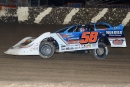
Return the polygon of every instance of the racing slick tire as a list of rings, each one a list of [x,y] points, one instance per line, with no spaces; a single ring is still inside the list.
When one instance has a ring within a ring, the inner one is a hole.
[[[108,50],[107,46],[103,43],[98,43],[98,47],[100,48],[96,49],[93,49],[91,53],[92,53],[92,56],[98,59],[105,59],[106,58],[108,54]]]
[[[55,51],[55,45],[54,47],[53,43],[49,42],[41,42],[39,48],[39,53],[42,58],[48,58],[52,57]]]

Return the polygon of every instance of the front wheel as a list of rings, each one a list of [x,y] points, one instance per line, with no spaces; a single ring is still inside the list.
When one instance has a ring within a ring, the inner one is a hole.
[[[50,42],[41,42],[39,49],[39,53],[42,58],[51,58],[49,57],[53,56],[55,50],[55,46]]]
[[[108,54],[108,50],[107,46],[103,43],[99,43],[98,45],[98,49],[93,49],[92,52],[92,56],[98,59],[105,59],[106,58]]]

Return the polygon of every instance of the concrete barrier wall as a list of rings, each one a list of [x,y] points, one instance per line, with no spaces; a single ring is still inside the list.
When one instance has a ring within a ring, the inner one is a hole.
[[[91,22],[97,22],[102,21],[107,22],[113,25],[117,25],[121,23],[125,25],[126,26],[130,26],[130,9],[126,8],[51,8],[33,7],[17,7],[19,8],[15,9],[2,8],[2,10],[0,10],[0,20],[4,22],[17,22],[21,23],[22,22],[28,24],[35,24],[33,23],[40,24],[73,24],[77,23],[84,24]]]

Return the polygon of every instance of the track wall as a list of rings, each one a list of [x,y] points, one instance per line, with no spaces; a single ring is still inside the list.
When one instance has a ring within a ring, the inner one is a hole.
[[[5,22],[16,22],[30,24],[54,24],[58,25],[71,24],[77,24],[75,23],[85,24],[91,22],[99,22],[99,21],[111,23],[109,24],[113,25],[117,25],[121,23],[125,25],[126,26],[130,26],[130,9],[128,8],[54,8],[48,7],[50,8],[36,7],[19,7],[16,9],[2,8],[0,11],[0,21]]]

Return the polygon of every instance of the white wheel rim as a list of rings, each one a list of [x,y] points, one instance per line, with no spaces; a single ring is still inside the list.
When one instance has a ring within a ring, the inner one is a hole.
[[[48,45],[44,45],[41,49],[42,54],[45,55],[49,55],[51,52],[51,47]]]
[[[97,49],[97,54],[99,55],[103,55],[104,51],[105,51],[104,48],[100,47]]]

